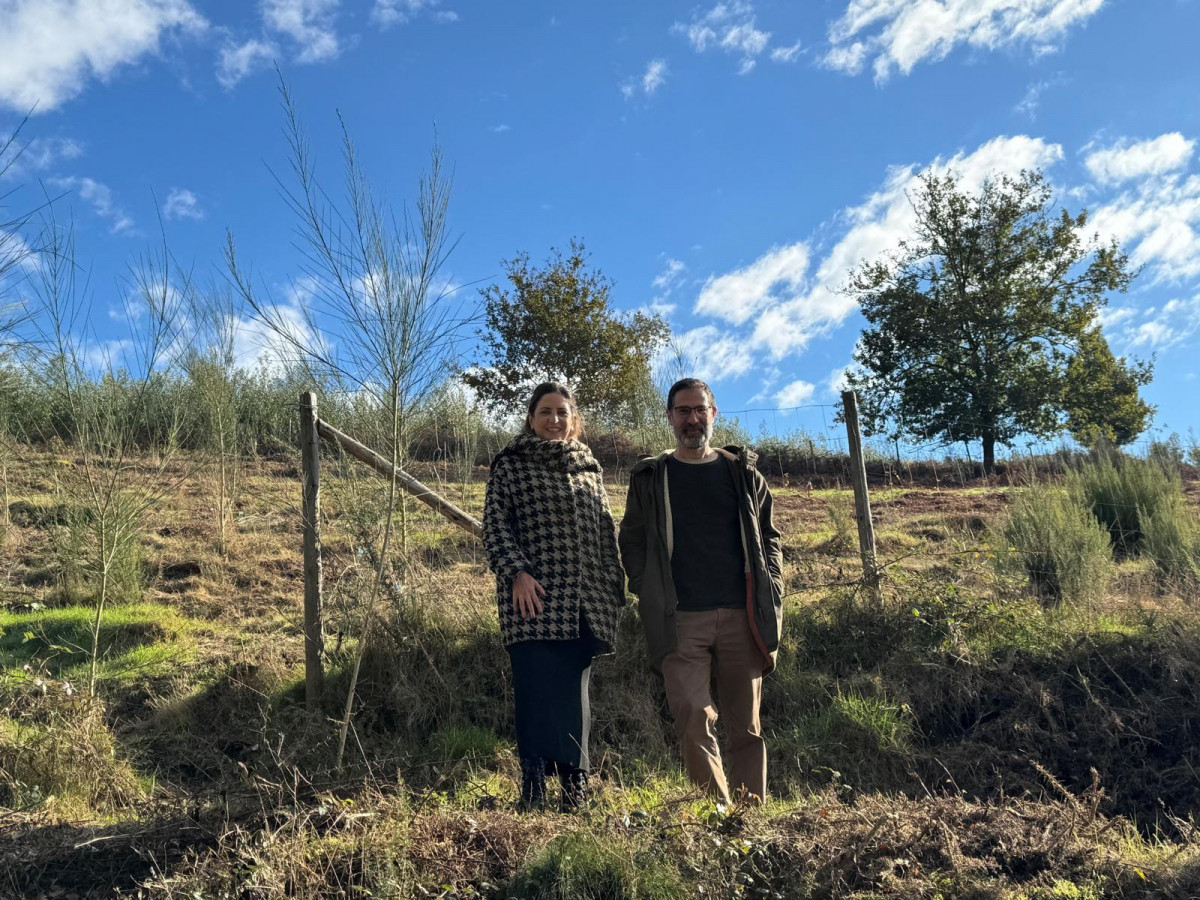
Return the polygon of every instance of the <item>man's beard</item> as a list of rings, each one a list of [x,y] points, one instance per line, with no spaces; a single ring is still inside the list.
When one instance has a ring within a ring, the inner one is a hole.
[[[677,438],[683,446],[689,449],[702,449],[712,438],[712,423],[707,423],[702,426],[693,426],[685,425],[676,431]]]

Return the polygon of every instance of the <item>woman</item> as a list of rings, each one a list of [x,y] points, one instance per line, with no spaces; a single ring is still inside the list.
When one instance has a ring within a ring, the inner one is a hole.
[[[591,662],[596,655],[612,652],[619,608],[624,604],[624,581],[601,469],[586,445],[578,440],[583,424],[571,390],[562,384],[547,382],[534,388],[523,429],[493,461],[486,491],[483,527],[489,566],[496,574],[501,632],[512,663],[518,749],[522,774],[521,805],[526,809],[544,804],[546,772],[557,772],[561,780],[563,809],[575,808],[583,799],[587,788],[589,711],[588,692]]]

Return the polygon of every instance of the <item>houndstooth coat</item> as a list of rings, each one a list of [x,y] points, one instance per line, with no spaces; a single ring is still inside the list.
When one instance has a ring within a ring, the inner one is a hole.
[[[532,434],[520,434],[494,458],[487,486],[483,521],[484,543],[490,567],[496,574],[498,608],[504,645],[537,640],[568,640],[580,637],[579,621],[582,613],[600,646],[599,653],[610,652],[614,646],[618,609],[625,603],[624,574],[619,561],[614,524],[603,483],[602,470],[587,446],[578,441],[545,441]],[[512,584],[520,571],[526,571],[545,587],[544,611],[534,619],[523,620],[513,607]]]

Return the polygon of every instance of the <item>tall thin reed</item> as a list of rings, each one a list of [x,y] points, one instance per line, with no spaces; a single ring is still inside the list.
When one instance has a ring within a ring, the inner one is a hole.
[[[296,188],[279,185],[298,223],[307,258],[305,274],[314,291],[299,328],[284,307],[263,296],[238,258],[232,236],[227,239],[226,266],[235,289],[279,340],[300,359],[352,389],[369,395],[386,419],[386,449],[394,471],[403,464],[416,407],[444,377],[446,363],[463,323],[451,302],[452,288],[439,274],[454,247],[447,223],[451,181],[438,146],[433,147],[429,171],[420,178],[414,215],[406,213],[399,221],[389,205],[376,199],[344,120],[341,124],[346,189],[344,207],[336,207],[318,181],[313,157],[290,90],[281,80],[280,88]],[[371,637],[382,587],[389,574],[389,558],[398,506],[401,513],[401,539],[403,552],[405,511],[394,475],[389,482],[382,540],[340,725],[337,765],[341,766],[362,659]],[[394,576],[404,580],[403,566]]]

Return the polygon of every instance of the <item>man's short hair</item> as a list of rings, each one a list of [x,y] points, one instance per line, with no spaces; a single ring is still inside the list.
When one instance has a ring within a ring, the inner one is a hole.
[[[707,383],[699,379],[688,377],[679,380],[672,385],[668,393],[667,404],[667,409],[671,410],[674,405],[674,400],[677,393],[684,390],[699,390],[704,393],[710,405],[715,406],[715,398],[711,389]]]

